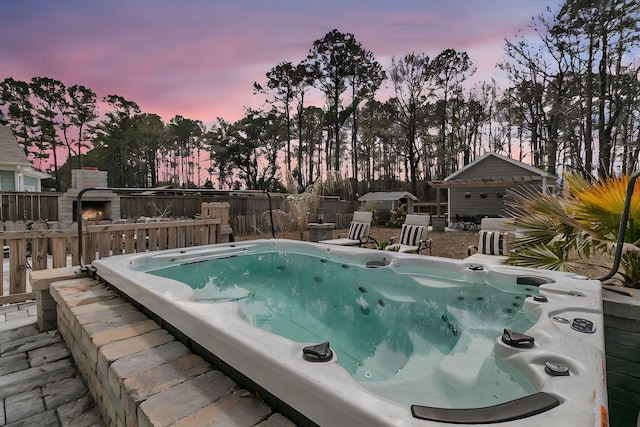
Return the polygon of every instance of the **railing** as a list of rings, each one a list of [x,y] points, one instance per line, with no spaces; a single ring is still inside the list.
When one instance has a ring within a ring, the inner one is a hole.
[[[211,244],[221,242],[221,218],[208,218],[194,220],[95,225],[86,225],[82,227],[83,244],[81,259],[78,252],[78,225],[35,223],[28,230],[26,224],[3,224],[4,231],[0,235],[0,240],[4,240],[3,245],[3,266],[0,270],[0,282],[4,284],[0,289],[0,305],[24,301],[34,298],[34,294],[27,291],[27,269],[38,270],[79,265],[82,258],[87,264],[96,259],[115,255]],[[8,293],[4,290],[5,276],[8,275]]]
[[[78,247],[77,251],[79,254],[79,265],[82,271],[88,270],[84,261],[89,262],[85,255],[83,248],[83,218],[82,199],[83,195],[89,192],[95,192],[106,191],[130,193],[138,193],[146,189],[136,188],[95,187],[81,189],[77,195],[76,205],[78,222],[77,223],[78,237],[77,241]],[[268,191],[264,190],[243,190],[239,192],[247,194],[265,194],[268,200],[268,203],[272,237],[275,238],[275,232],[273,220],[273,210],[271,197]],[[222,190],[204,189],[163,189],[163,191],[172,192],[177,195],[182,194],[196,193],[201,194],[218,194]],[[210,211],[219,214],[222,208]],[[201,213],[205,213],[205,209],[201,206]],[[221,234],[219,229],[218,234]],[[225,216],[228,218],[228,214]]]

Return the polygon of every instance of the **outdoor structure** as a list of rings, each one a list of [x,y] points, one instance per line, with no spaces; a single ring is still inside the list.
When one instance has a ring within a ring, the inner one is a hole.
[[[490,152],[463,167],[449,176],[443,181],[433,181],[429,184],[436,188],[448,188],[448,209],[450,226],[458,228],[465,226],[479,224],[479,219],[486,216],[504,216],[504,196],[508,190],[525,186],[549,193],[553,191],[557,180],[556,176],[537,168],[496,153]]]
[[[72,184],[70,189],[59,198],[58,203],[58,220],[63,223],[70,224],[77,221],[77,198],[80,191],[87,188],[108,187],[107,180],[107,172],[97,170],[97,168],[84,168],[80,169],[72,170]],[[121,219],[120,202],[119,196],[110,190],[103,190],[99,191],[90,191],[84,194],[82,199],[83,213],[84,218],[88,220],[100,221],[105,220],[116,221]]]
[[[396,211],[402,206],[408,214],[414,213],[414,202],[418,198],[409,192],[402,192],[370,192],[358,198],[358,201],[361,202],[361,209],[371,210],[369,209],[374,208],[378,211],[378,222],[387,222],[391,216],[391,211]]]
[[[0,125],[0,158],[0,191],[21,192],[41,192],[41,179],[50,178],[50,175],[34,170],[25,153],[18,143],[10,127]]]

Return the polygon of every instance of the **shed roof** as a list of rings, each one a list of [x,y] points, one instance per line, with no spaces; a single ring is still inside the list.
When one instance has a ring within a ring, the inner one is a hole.
[[[18,143],[11,128],[7,126],[0,125],[0,151],[2,154],[0,164],[11,165],[15,165],[32,166],[26,155]]]
[[[417,200],[417,197],[412,194],[408,192],[370,192],[358,198],[359,201],[381,201],[398,200],[403,198],[407,198],[413,200]]]

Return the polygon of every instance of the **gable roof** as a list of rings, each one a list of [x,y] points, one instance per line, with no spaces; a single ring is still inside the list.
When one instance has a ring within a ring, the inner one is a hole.
[[[538,176],[547,180],[556,180],[558,177],[541,169],[526,164],[494,152],[489,152],[471,162],[445,178],[444,181],[449,181],[453,180],[458,176],[467,170],[476,166],[490,157],[493,157],[511,164],[527,171],[534,176]]]
[[[32,166],[23,150],[18,143],[13,133],[12,129],[8,126],[4,126],[0,125],[0,153],[2,153],[0,164]]]
[[[407,198],[413,200],[417,200],[417,197],[412,194],[408,192],[370,192],[358,198],[359,201],[381,201],[398,200],[402,198]]]

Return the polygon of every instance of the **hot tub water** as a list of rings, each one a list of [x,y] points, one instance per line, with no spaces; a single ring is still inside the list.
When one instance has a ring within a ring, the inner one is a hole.
[[[607,407],[601,282],[570,274],[505,266],[473,264],[467,261],[274,239],[251,241],[110,257],[92,262],[98,276],[210,354],[226,372],[252,391],[260,392],[273,407],[289,406],[296,422],[321,425],[411,427],[488,424],[531,427],[607,425]],[[327,357],[323,341],[330,341],[333,358]]]
[[[504,328],[525,331],[535,323],[536,317],[521,308],[526,296],[537,293],[537,288],[514,285],[509,289],[495,287],[488,283],[472,283],[448,276],[446,271],[434,272],[427,279],[439,282],[437,287],[416,286],[418,280],[425,281],[426,275],[417,273],[402,273],[391,267],[370,268],[362,264],[306,254],[269,251],[176,265],[152,271],[152,274],[180,281],[192,287],[197,302],[206,303],[236,302],[254,326],[298,342],[315,343],[329,341],[339,363],[364,387],[386,398],[400,403],[455,408],[493,405],[528,395],[534,390],[520,374],[492,354],[495,338],[501,335]],[[423,393],[423,380],[439,385],[430,393]]]

